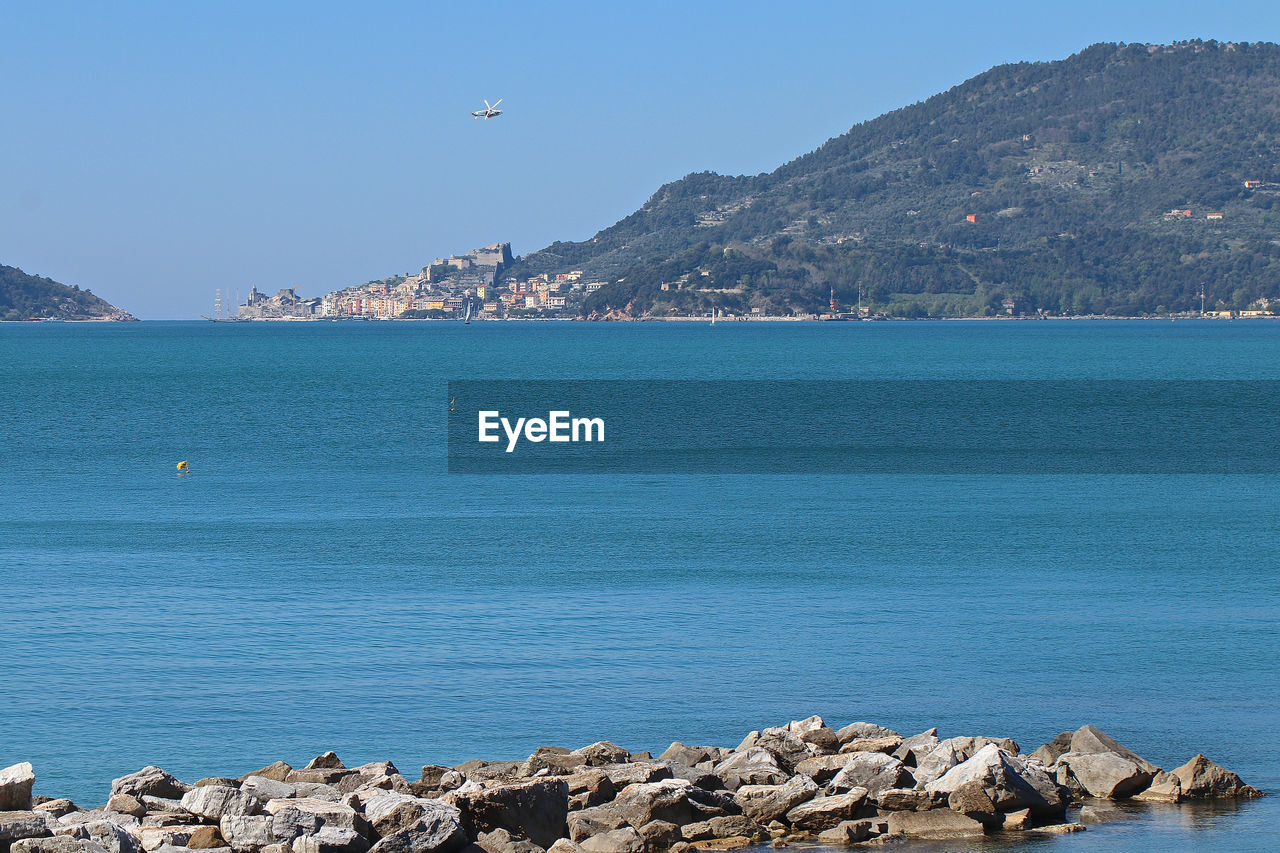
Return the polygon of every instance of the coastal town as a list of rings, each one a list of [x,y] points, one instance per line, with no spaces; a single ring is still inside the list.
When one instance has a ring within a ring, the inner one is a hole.
[[[470,316],[477,318],[531,317],[561,314],[580,305],[584,297],[605,285],[601,281],[584,281],[582,270],[523,278],[502,278],[502,272],[513,260],[509,243],[495,243],[461,254],[435,259],[416,274],[407,273],[342,289],[319,297],[302,297],[296,287],[281,288],[273,297],[252,287],[246,301],[235,308],[234,320],[442,319]]]

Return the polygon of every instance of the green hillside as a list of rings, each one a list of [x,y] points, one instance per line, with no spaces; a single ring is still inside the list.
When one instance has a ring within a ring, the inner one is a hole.
[[[29,275],[15,267],[0,265],[0,321],[43,319],[87,320],[93,319],[132,320],[132,316],[86,290],[65,285],[44,277]]]
[[[744,178],[698,173],[661,187],[642,208],[584,243],[557,243],[520,259],[506,274],[516,276],[579,269],[608,284],[586,299],[583,314],[634,316],[711,310],[775,313],[814,311],[826,305],[831,286],[846,307],[863,295],[863,305],[895,315],[1086,314],[1130,315],[1198,310],[1203,286],[1209,308],[1243,308],[1280,295],[1280,45],[1192,42],[1166,46],[1100,44],[1059,62],[1001,65],[934,97],[868,121],[771,173]]]

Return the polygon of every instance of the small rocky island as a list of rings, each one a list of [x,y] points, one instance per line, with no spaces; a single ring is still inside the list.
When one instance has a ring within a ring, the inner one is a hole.
[[[523,761],[469,761],[454,767],[427,765],[412,782],[387,761],[347,769],[331,751],[298,770],[281,761],[237,778],[207,778],[188,785],[154,765],[113,781],[107,804],[87,810],[67,800],[32,795],[35,778],[29,763],[0,770],[0,853],[185,853],[190,850],[265,853],[673,853],[810,842],[834,847],[999,835],[1009,839],[1081,830],[1084,823],[1067,821],[1068,810],[1079,808],[1082,818],[1102,800],[1178,801],[1264,795],[1200,754],[1167,773],[1092,726],[1064,733],[1027,756],[1008,738],[958,737],[939,739],[936,729],[906,737],[877,725],[860,722],[835,730],[813,717],[750,733],[735,749],[674,744],[656,758],[603,741],[576,750],[543,746]]]

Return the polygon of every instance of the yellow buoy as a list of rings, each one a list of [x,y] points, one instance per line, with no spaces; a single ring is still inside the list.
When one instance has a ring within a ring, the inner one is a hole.
[[[185,472],[188,468],[188,462],[185,460],[178,462],[176,467],[178,471]]]

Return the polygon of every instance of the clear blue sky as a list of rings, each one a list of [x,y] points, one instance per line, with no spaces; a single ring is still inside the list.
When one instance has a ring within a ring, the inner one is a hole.
[[[701,169],[735,174],[768,171],[866,119],[932,95],[998,63],[1061,58],[1098,41],[1163,42],[1191,38],[1280,42],[1280,6],[1272,2],[962,2],[866,3],[842,2],[453,3],[74,3],[0,2],[0,262],[90,289],[145,319],[192,318],[211,312],[214,292],[298,286],[306,296],[421,267],[435,257],[502,239],[520,255],[559,239],[581,240],[634,210],[662,183]],[[468,112],[502,96],[505,116],[474,122]]]

